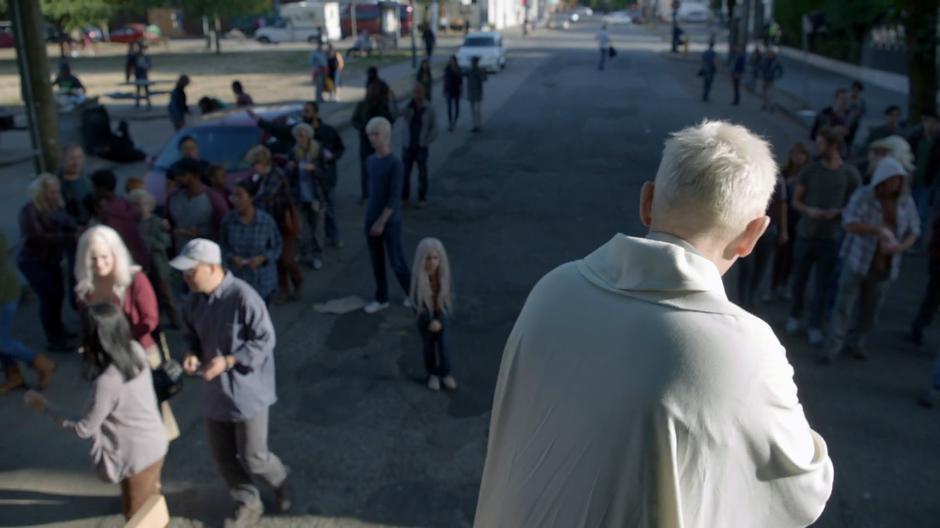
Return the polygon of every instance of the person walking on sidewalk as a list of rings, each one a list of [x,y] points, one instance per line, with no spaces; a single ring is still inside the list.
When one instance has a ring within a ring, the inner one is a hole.
[[[912,194],[919,212],[921,223],[925,228],[918,246],[922,251],[926,241],[930,239],[930,233],[928,224],[933,218],[933,207],[931,196],[940,180],[937,176],[940,170],[940,119],[932,108],[921,112],[921,125],[910,137],[908,141],[915,156],[915,170],[913,175]]]
[[[837,132],[842,135],[843,140],[847,137],[849,120],[848,105],[848,92],[843,88],[838,88],[834,93],[832,105],[825,108],[817,114],[810,132],[810,139],[815,141],[819,130],[823,128],[828,128]]]
[[[16,258],[17,266],[38,298],[39,318],[45,334],[48,351],[65,352],[74,351],[73,336],[66,329],[61,314],[65,296],[65,278],[62,272],[62,261],[67,252],[74,253],[78,237],[78,227],[65,210],[58,179],[51,174],[45,173],[38,176],[28,187],[29,201],[19,212],[20,245]]]
[[[329,73],[328,59],[324,51],[322,40],[317,39],[316,48],[311,54],[309,59],[311,70],[312,81],[315,89],[315,101],[322,104],[326,78]]]
[[[22,361],[35,369],[38,375],[38,387],[41,391],[48,386],[57,365],[43,354],[35,351],[18,340],[14,339],[11,334],[22,292],[21,284],[10,259],[5,235],[0,231],[0,364],[5,372],[6,378],[0,389],[0,394],[5,394],[11,391],[26,386],[18,362]]]
[[[739,45],[735,50],[732,67],[732,78],[734,98],[731,104],[735,106],[740,105],[740,94],[741,80],[746,73],[746,56],[741,47]]]
[[[776,51],[772,49],[768,49],[761,65],[762,93],[762,109],[772,113],[775,111],[775,104],[773,100],[773,95],[775,83],[783,76],[783,70],[781,62],[777,56]]]
[[[769,290],[769,301],[779,298],[787,301],[791,300],[789,284],[793,261],[794,238],[800,214],[793,207],[792,198],[799,176],[803,169],[810,162],[810,152],[803,143],[798,142],[792,145],[788,153],[788,159],[780,173],[786,186],[787,206],[786,216],[787,220],[785,229],[788,235],[785,242],[781,243],[776,249],[774,259],[771,286]]]
[[[277,288],[277,268],[276,263],[282,252],[282,240],[276,224],[270,215],[254,206],[253,188],[249,183],[242,181],[237,184],[232,194],[234,209],[227,214],[223,220],[220,239],[223,261],[234,275],[252,286],[266,303],[270,303]]]
[[[611,44],[611,41],[606,24],[601,26],[600,30],[596,33],[595,38],[598,44],[600,59],[599,57],[598,69],[602,71],[605,69],[605,65],[609,52]]]
[[[846,234],[840,253],[842,263],[835,306],[832,314],[825,350],[818,360],[825,364],[831,363],[844,347],[857,359],[865,359],[870,356],[865,347],[865,339],[874,328],[887,288],[899,275],[902,255],[918,238],[920,229],[917,211],[906,184],[907,172],[901,164],[892,157],[884,157],[878,163],[870,184],[855,191],[841,217]]]
[[[281,235],[282,251],[277,263],[278,277],[278,293],[275,303],[280,304],[301,300],[304,280],[295,256],[297,243],[301,227],[299,213],[290,191],[290,184],[279,168],[274,167],[270,152],[264,145],[257,145],[247,152],[245,158],[254,173],[246,180],[252,186],[255,206],[267,212],[276,222]],[[289,288],[293,283],[293,291]]]
[[[430,59],[424,59],[421,63],[416,76],[416,82],[422,85],[424,89],[424,95],[428,102],[431,102],[432,98],[433,76],[431,66]]]
[[[484,95],[484,84],[487,80],[487,72],[479,66],[479,57],[473,57],[471,60],[471,67],[467,75],[467,96],[471,109],[473,121],[473,127],[471,131],[477,133],[481,131],[482,119],[482,112],[481,107]]]
[[[422,338],[425,369],[428,376],[427,387],[433,391],[439,391],[442,383],[447,390],[456,390],[458,384],[451,373],[447,352],[446,335],[448,324],[448,317],[452,312],[453,293],[449,259],[441,241],[435,238],[425,238],[418,244],[414,259],[410,298],[416,312],[419,334]]]
[[[187,103],[187,98],[185,90],[191,82],[187,75],[181,75],[178,79],[174,88],[170,94],[170,99],[167,108],[168,114],[175,131],[179,131],[185,126],[186,116],[190,114],[190,109]]]
[[[709,101],[709,96],[717,69],[717,55],[714,50],[714,44],[710,43],[708,48],[703,54],[701,59],[702,63],[698,74],[703,78],[703,92],[702,101]]]
[[[368,158],[369,200],[366,213],[365,228],[371,263],[376,286],[376,294],[374,299],[363,308],[366,313],[372,314],[389,307],[386,273],[386,251],[389,262],[400,285],[406,294],[404,305],[411,308],[411,301],[407,296],[410,292],[410,272],[405,261],[402,245],[402,235],[401,198],[404,179],[404,168],[401,161],[391,151],[391,125],[386,118],[377,117],[370,120],[366,126],[368,137],[376,152]]]
[[[191,291],[184,304],[183,342],[187,348],[182,366],[187,374],[201,376],[205,382],[203,390],[203,412],[210,451],[236,505],[235,515],[225,525],[234,527],[253,526],[260,521],[264,510],[259,491],[251,479],[258,477],[273,488],[278,512],[287,513],[292,507],[288,481],[288,469],[268,447],[268,438],[270,407],[277,401],[275,381],[275,330],[264,300],[251,286],[223,268],[220,246],[206,239],[195,239],[186,244],[170,265],[180,271]]]
[[[820,346],[824,344],[823,323],[834,279],[839,251],[839,242],[843,235],[841,219],[845,205],[862,182],[856,167],[844,162],[840,153],[842,136],[832,129],[824,128],[818,132],[817,143],[820,158],[807,166],[801,173],[794,191],[793,206],[801,215],[797,228],[792,289],[793,302],[785,328],[787,333],[793,335],[801,330],[804,307],[804,295],[810,279],[810,273],[815,267],[814,292],[810,305],[808,339],[811,346]]]
[[[125,519],[131,519],[151,497],[160,493],[161,473],[168,447],[168,440],[160,416],[151,373],[143,348],[131,336],[130,326],[122,311],[108,301],[89,306],[82,314],[81,372],[92,385],[83,416],[76,417],[48,400],[38,392],[28,391],[24,398],[27,405],[51,418],[63,429],[82,439],[91,439],[93,459],[98,477],[107,482],[120,483],[122,510]]]
[[[386,119],[389,123],[393,123],[397,117],[397,112],[390,103],[390,95],[386,93],[387,85],[376,75],[375,79],[367,84],[366,93],[366,98],[357,105],[353,112],[352,125],[359,133],[359,144],[361,188],[360,204],[364,205],[369,197],[369,192],[367,168],[367,160],[375,151],[366,132],[366,126],[373,118],[380,117]]]
[[[427,58],[430,59],[432,57],[436,41],[436,37],[434,32],[430,24],[426,22],[422,30],[422,39],[425,45],[426,53]]]
[[[793,527],[810,525],[821,515],[832,490],[834,471],[825,440],[808,425],[785,351],[769,325],[727,300],[721,278],[739,258],[749,253],[769,223],[764,210],[773,189],[777,171],[770,146],[745,128],[722,122],[709,122],[674,133],[667,141],[655,181],[643,184],[639,218],[650,231],[644,239],[619,234],[584,259],[562,265],[542,278],[530,293],[507,340],[495,391],[486,455],[474,526],[547,528],[635,526],[692,527]]]
[[[447,103],[448,115],[448,131],[453,131],[459,118],[460,108],[460,101],[462,93],[463,83],[463,74],[458,64],[456,56],[451,56],[444,71],[443,88],[445,98]]]
[[[415,84],[413,100],[405,108],[402,115],[408,127],[408,131],[403,149],[404,178],[402,194],[402,204],[406,206],[410,198],[410,178],[413,165],[417,162],[418,170],[418,207],[423,209],[427,204],[427,196],[429,184],[428,167],[429,150],[430,144],[437,138],[437,126],[436,115],[433,108],[425,97],[423,84]]]

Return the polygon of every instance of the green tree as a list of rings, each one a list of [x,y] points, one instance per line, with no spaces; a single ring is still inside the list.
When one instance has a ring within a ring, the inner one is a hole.
[[[40,4],[44,16],[55,24],[60,30],[69,31],[88,25],[100,23],[109,19],[114,12],[117,2],[106,0],[41,0]]]
[[[937,78],[936,50],[938,42],[937,31],[937,14],[940,7],[940,0],[895,0],[899,4],[906,4],[906,8],[900,17],[905,27],[907,50],[907,63],[909,90],[908,103],[908,121],[917,121],[924,109],[934,109],[936,105],[938,85]]]
[[[214,39],[217,53],[221,53],[220,39],[221,35],[221,20],[226,17],[266,12],[273,9],[273,0],[187,0],[183,2],[178,2],[190,12],[198,16],[209,17],[213,22]]]

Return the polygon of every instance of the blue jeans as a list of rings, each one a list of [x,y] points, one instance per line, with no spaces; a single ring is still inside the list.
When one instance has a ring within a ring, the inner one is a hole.
[[[6,366],[11,364],[15,361],[23,361],[31,364],[35,358],[36,353],[21,342],[11,337],[11,331],[16,314],[19,302],[16,300],[0,306],[0,364]]]
[[[839,240],[813,239],[799,237],[796,241],[794,252],[794,273],[792,286],[793,302],[790,313],[791,317],[798,319],[802,317],[804,306],[804,296],[811,272],[815,266],[814,289],[810,310],[809,328],[822,329],[829,296],[828,294],[833,285],[833,277],[838,259]]]
[[[399,283],[408,296],[410,289],[410,272],[404,257],[402,246],[402,226],[400,222],[391,221],[386,224],[383,234],[379,237],[375,237],[368,234],[371,224],[366,226],[368,246],[376,287],[375,300],[382,303],[388,302],[388,291],[385,258],[387,251],[389,262]]]
[[[65,296],[65,282],[59,262],[31,259],[24,257],[18,257],[17,263],[20,270],[36,293],[39,301],[40,320],[48,341],[52,342],[64,339],[66,331],[61,314]]]

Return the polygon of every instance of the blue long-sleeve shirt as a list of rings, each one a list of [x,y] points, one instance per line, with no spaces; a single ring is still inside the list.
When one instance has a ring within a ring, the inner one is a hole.
[[[226,422],[244,422],[276,402],[274,350],[276,343],[275,331],[266,306],[259,294],[246,282],[227,272],[222,282],[211,294],[190,293],[183,306],[183,338],[190,351],[198,356],[205,369],[214,357],[234,356],[237,365],[204,385],[203,396],[204,415],[211,420]]]
[[[392,153],[382,157],[373,154],[367,160],[367,167],[369,198],[366,216],[366,230],[368,231],[386,208],[392,209],[393,213],[387,222],[401,222],[401,203],[404,181],[404,169],[401,160]]]

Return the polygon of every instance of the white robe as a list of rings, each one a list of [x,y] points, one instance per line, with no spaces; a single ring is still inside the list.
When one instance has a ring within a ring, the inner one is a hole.
[[[563,265],[545,276],[533,289],[507,342],[496,387],[488,449],[475,522],[476,528],[566,528],[589,527],[764,528],[806,526],[818,518],[830,496],[834,473],[824,440],[810,428],[804,415],[785,351],[768,325],[727,300],[718,269],[689,244],[668,234],[654,233],[645,239],[619,235],[583,260]]]

